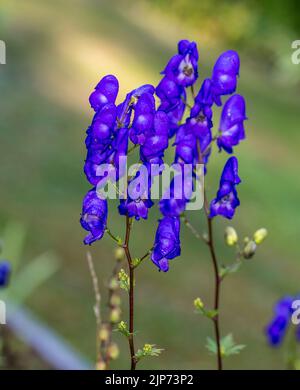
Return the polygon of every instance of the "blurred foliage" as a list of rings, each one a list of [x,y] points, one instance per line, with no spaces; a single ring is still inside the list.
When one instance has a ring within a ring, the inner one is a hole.
[[[292,65],[290,59],[290,42],[298,37],[291,32],[294,27],[272,18],[266,24],[256,6],[246,8],[245,2],[221,2],[198,0],[196,7],[218,4],[206,16],[197,8],[192,8],[189,1],[182,2],[190,11],[172,10],[175,0],[159,7],[152,6],[153,1],[125,1],[97,0],[26,0],[2,0],[0,6],[0,38],[7,42],[8,62],[0,70],[0,131],[1,137],[0,192],[0,221],[2,226],[8,220],[23,220],[29,227],[22,258],[29,259],[51,247],[62,256],[61,269],[31,296],[27,304],[44,320],[77,348],[92,359],[95,353],[95,323],[93,308],[94,297],[82,242],[84,234],[79,224],[82,197],[89,188],[82,170],[86,151],[84,145],[85,131],[92,117],[87,97],[101,77],[111,72],[119,78],[121,95],[146,82],[157,83],[167,60],[176,50],[177,40],[184,38],[196,40],[200,50],[200,78],[208,77],[212,65],[219,53],[230,48],[240,48],[241,70],[238,91],[246,97],[248,121],[246,126],[247,140],[235,150],[240,162],[240,172],[243,182],[239,190],[241,204],[233,225],[242,237],[259,226],[266,226],[270,233],[267,241],[253,262],[225,282],[222,294],[222,336],[232,332],[238,342],[247,344],[247,349],[238,356],[227,360],[225,368],[283,368],[279,350],[275,352],[267,346],[263,330],[271,315],[273,302],[284,294],[295,294],[299,289],[299,242],[300,220],[295,213],[299,209],[300,183],[298,176],[300,133],[299,128],[299,102],[296,80],[299,75],[299,66]],[[182,231],[182,256],[172,262],[170,273],[158,273],[147,259],[140,268],[136,286],[137,342],[141,345],[144,340],[164,346],[166,351],[158,358],[141,361],[141,368],[191,369],[216,367],[214,359],[208,355],[205,346],[206,336],[212,336],[210,322],[194,315],[190,302],[199,295],[207,305],[211,305],[211,267],[206,249],[183,226]],[[154,206],[147,221],[136,223],[133,228],[132,249],[134,256],[139,256],[152,245],[159,214]],[[114,246],[109,238],[105,237],[91,248],[100,285],[103,290],[111,273]],[[246,30],[240,20],[242,13],[229,20],[227,14],[235,7],[247,14],[249,30],[233,39],[223,37],[219,24],[241,23],[240,29]],[[226,155],[214,152],[207,178],[208,197],[214,196]],[[232,262],[232,251],[224,246],[223,231],[227,223],[220,219],[216,227],[216,242],[221,263],[226,267]],[[112,368],[128,368],[128,347],[126,338],[116,332],[121,351],[119,360],[113,363]],[[115,202],[109,204],[110,228],[123,237],[123,220],[119,217]],[[192,212],[188,217],[201,233],[207,227],[200,213]],[[271,56],[254,55],[263,44],[265,34],[270,36]],[[260,20],[260,30],[252,26],[253,21]],[[284,64],[270,70],[269,63]],[[284,80],[288,77],[292,84],[274,82]],[[171,151],[167,154],[168,162],[174,157]],[[270,11],[278,4],[271,2]],[[218,126],[218,111],[214,123]],[[272,63],[275,52],[280,53]]]
[[[47,252],[40,255],[27,262],[24,261],[24,248],[26,233],[25,227],[21,224],[16,222],[11,222],[6,225],[2,235],[2,247],[1,256],[9,261],[12,266],[12,274],[10,278],[9,286],[1,291],[1,298],[18,305],[23,303],[28,297],[39,289],[59,268],[59,261],[56,255],[51,252]]]
[[[225,43],[246,52],[255,64],[268,71],[272,70],[276,76],[283,71],[293,72],[292,77],[285,77],[283,81],[300,81],[300,76],[295,67],[288,67],[289,63],[282,61],[282,52],[290,50],[291,42],[296,39],[300,31],[300,13],[296,11],[299,4],[296,0],[279,1],[263,0],[240,0],[235,2],[227,0],[145,0],[150,4],[155,6],[186,26],[200,32],[204,40],[212,44],[221,44]]]

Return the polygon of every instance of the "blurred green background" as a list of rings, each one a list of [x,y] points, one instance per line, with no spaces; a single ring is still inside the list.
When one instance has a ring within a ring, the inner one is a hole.
[[[100,78],[109,73],[116,74],[121,84],[121,98],[130,90],[144,83],[157,84],[166,61],[176,50],[177,40],[184,38],[197,41],[200,55],[200,80],[209,76],[211,67],[219,54],[228,49],[238,50],[241,58],[241,70],[238,91],[246,97],[249,120],[246,125],[247,140],[235,149],[240,161],[240,175],[244,182],[239,187],[241,205],[232,224],[243,237],[263,226],[268,228],[270,235],[254,259],[246,264],[239,273],[228,278],[223,284],[221,319],[222,335],[232,332],[237,342],[248,346],[240,355],[225,360],[225,369],[283,369],[282,352],[268,348],[263,331],[270,317],[273,302],[284,294],[300,292],[300,270],[298,237],[300,229],[299,204],[300,195],[299,166],[299,115],[300,67],[291,63],[291,42],[299,38],[300,24],[296,1],[284,1],[158,0],[150,1],[46,0],[2,0],[0,7],[0,38],[7,44],[7,65],[0,65],[0,223],[2,228],[7,221],[20,221],[28,227],[24,261],[46,250],[54,250],[63,261],[60,270],[33,294],[28,303],[29,307],[91,360],[95,357],[95,322],[93,311],[94,296],[85,256],[86,250],[82,243],[84,233],[79,224],[82,197],[89,188],[82,171],[85,155],[85,131],[92,117],[88,96]],[[212,301],[213,279],[211,262],[205,245],[194,239],[184,227],[182,233],[182,256],[172,262],[170,273],[159,273],[149,260],[137,272],[136,326],[138,345],[148,341],[166,349],[162,356],[141,362],[140,368],[194,369],[215,368],[215,360],[205,350],[206,336],[212,336],[212,327],[208,320],[194,314],[193,299],[199,295],[208,306]],[[152,210],[150,220],[133,224],[132,250],[135,256],[141,256],[152,244],[159,212]],[[106,237],[91,248],[103,292],[113,266],[113,243]],[[205,182],[211,197],[216,191],[220,170],[227,156],[215,153]],[[223,231],[228,222],[219,219],[216,230],[219,260],[228,264],[234,254],[223,245]],[[127,345],[122,335],[115,334],[115,340],[121,345],[121,355],[112,367],[127,368],[129,363]],[[110,204],[110,227],[118,234],[123,235],[124,219],[117,217],[116,204]],[[193,212],[189,217],[201,232],[206,228],[202,212]],[[126,309],[127,301],[123,295],[123,318],[127,319]]]

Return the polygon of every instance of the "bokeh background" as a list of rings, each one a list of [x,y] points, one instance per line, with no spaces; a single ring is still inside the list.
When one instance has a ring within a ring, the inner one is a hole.
[[[241,354],[225,361],[225,369],[283,369],[283,351],[268,348],[264,335],[264,328],[271,316],[272,305],[280,296],[300,292],[299,234],[300,230],[299,204],[300,194],[299,167],[300,67],[291,63],[291,42],[300,37],[300,17],[295,0],[278,1],[164,0],[117,1],[95,0],[25,0],[2,0],[0,6],[0,38],[7,44],[7,64],[0,66],[0,226],[2,231],[12,221],[26,226],[26,240],[21,267],[25,268],[30,259],[46,251],[52,251],[59,259],[59,269],[26,299],[26,304],[33,312],[93,362],[95,354],[95,321],[93,311],[94,295],[86,261],[86,249],[82,243],[84,233],[79,224],[82,198],[89,188],[82,171],[85,155],[85,131],[92,117],[88,96],[100,78],[109,73],[116,74],[121,84],[121,99],[130,90],[144,83],[157,84],[166,61],[176,50],[177,40],[185,38],[198,42],[200,79],[209,77],[211,67],[219,54],[228,49],[238,50],[241,58],[241,70],[238,91],[246,97],[249,120],[246,125],[247,141],[236,148],[243,183],[239,187],[241,205],[232,223],[241,237],[252,234],[259,227],[267,227],[270,235],[253,260],[248,261],[238,273],[228,278],[223,284],[221,317],[222,335],[233,333],[236,341],[247,346]],[[193,299],[199,295],[208,306],[212,301],[213,278],[211,262],[206,247],[182,228],[182,256],[172,262],[170,273],[159,273],[149,260],[137,272],[136,326],[138,344],[155,343],[165,349],[161,357],[148,359],[141,363],[140,368],[194,369],[215,368],[215,359],[205,350],[206,336],[212,336],[211,322],[194,314]],[[113,265],[113,243],[106,237],[91,248],[105,302],[105,287]],[[152,210],[149,220],[134,224],[132,250],[137,257],[152,245],[159,212]],[[216,153],[212,159],[206,184],[211,197],[215,192],[225,155]],[[223,232],[228,223],[220,218],[216,228],[218,252],[221,263],[229,263],[234,254],[223,246]],[[121,356],[111,367],[128,368],[128,346],[122,335],[115,333],[114,338],[121,348]],[[109,217],[112,230],[122,236],[124,220],[117,215],[116,204],[111,204]],[[193,212],[189,217],[201,232],[206,228],[202,212]],[[123,294],[123,318],[127,319],[127,300]]]

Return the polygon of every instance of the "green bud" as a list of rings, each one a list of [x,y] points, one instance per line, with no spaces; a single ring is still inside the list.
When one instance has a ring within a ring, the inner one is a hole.
[[[121,301],[120,296],[116,294],[112,294],[111,298],[110,299],[110,305],[113,306],[119,307],[121,303]]]
[[[109,283],[109,289],[112,290],[117,290],[119,288],[119,284],[117,279],[116,278],[112,278]]]
[[[127,324],[123,321],[121,321],[118,325],[118,330],[121,332],[127,332]]]
[[[228,246],[233,246],[237,244],[238,240],[238,236],[236,231],[233,227],[227,226],[225,230],[225,241]]]
[[[267,229],[263,228],[259,229],[254,233],[254,234],[253,238],[256,244],[261,244],[267,236],[268,234]]]
[[[257,247],[255,242],[251,240],[245,245],[245,246],[242,253],[244,258],[247,259],[248,259],[252,258],[256,251],[256,249]]]
[[[123,248],[121,247],[119,247],[115,249],[114,252],[115,259],[118,261],[122,261],[125,257],[125,252]]]
[[[130,285],[129,277],[125,271],[123,270],[125,269],[121,269],[118,275],[120,288],[125,289],[123,290],[129,291],[129,283]]]
[[[195,299],[194,302],[194,307],[199,310],[202,310],[204,307],[204,305],[201,299],[199,297]]]
[[[119,349],[116,343],[111,343],[108,347],[107,352],[108,356],[113,360],[117,359],[119,356]]]
[[[110,313],[110,322],[115,324],[116,323],[120,321],[121,311],[119,308],[113,308]]]
[[[145,355],[150,355],[152,351],[152,345],[150,344],[145,344],[143,347],[143,351]]]
[[[110,334],[107,324],[103,324],[100,329],[99,332],[99,338],[101,342],[105,342],[109,339],[110,335]]]

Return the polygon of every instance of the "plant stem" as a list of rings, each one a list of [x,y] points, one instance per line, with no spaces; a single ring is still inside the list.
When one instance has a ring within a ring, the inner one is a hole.
[[[135,356],[134,337],[134,266],[132,262],[132,259],[129,247],[130,234],[131,230],[132,220],[126,215],[126,228],[125,241],[123,245],[126,256],[128,262],[130,287],[129,288],[129,332],[130,334],[128,338],[131,360],[131,370],[135,370],[137,361]]]
[[[217,346],[217,350],[218,370],[222,370],[222,362],[221,345],[220,338],[219,315],[219,311],[220,291],[221,279],[219,275],[219,269],[214,246],[213,232],[212,223],[212,219],[206,214],[207,218],[208,228],[208,243],[213,264],[215,279],[215,284],[214,305],[214,309],[217,313],[213,319],[215,332],[215,337]]]
[[[220,277],[219,272],[219,268],[217,260],[215,251],[213,233],[212,220],[209,215],[209,208],[206,193],[204,189],[204,209],[207,221],[208,229],[208,239],[207,244],[209,247],[212,260],[213,264],[215,280],[214,306],[214,310],[216,310],[217,314],[213,319],[215,332],[215,336],[217,347],[217,352],[218,370],[222,370],[222,363],[221,344],[220,337],[219,314],[220,288],[222,279]],[[201,147],[199,139],[197,141],[197,146],[199,162],[201,164],[203,164],[203,157],[201,151]]]

